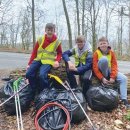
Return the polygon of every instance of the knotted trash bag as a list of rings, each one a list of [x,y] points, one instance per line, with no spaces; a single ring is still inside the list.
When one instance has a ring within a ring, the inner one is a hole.
[[[112,89],[112,88],[102,86],[99,86],[95,87],[91,87],[88,91],[86,95],[87,96],[88,104],[90,107],[92,109],[96,111],[110,111],[118,107],[119,97],[118,92]]]
[[[58,130],[62,130],[64,126],[66,120],[66,116],[62,109],[57,106],[53,105],[55,106],[50,106],[43,110],[42,111],[39,117],[38,116],[38,121],[37,121],[40,127],[44,129],[45,130],[53,130],[51,129]],[[53,103],[58,102],[57,98],[56,100],[57,94],[57,92],[55,88],[47,89],[48,88],[44,89],[35,99],[35,103],[34,101],[36,112],[37,110],[37,114],[42,110],[40,109],[46,105],[46,104],[50,102]]]
[[[36,110],[40,109],[42,106],[49,102],[57,102],[64,106],[70,113],[71,117],[71,122],[76,123],[78,123],[84,119],[85,119],[85,116],[83,112],[78,104],[76,100],[72,94],[70,90],[61,90],[53,88],[51,89],[46,89],[41,92],[37,97],[35,100],[35,104]],[[85,111],[86,111],[87,107],[87,105],[84,97],[80,89],[73,89],[74,92],[78,99]],[[53,113],[55,113],[54,111]]]
[[[43,106],[47,103],[51,101],[55,101],[56,93],[56,89],[52,88],[47,89],[49,88],[47,88],[45,89],[42,91],[41,91],[39,95],[37,95],[34,101],[35,109],[37,111]]]
[[[23,112],[27,111],[33,98],[32,91],[31,87],[28,85],[27,84],[25,79],[23,78],[22,77],[16,87],[18,87],[18,91],[19,90],[22,88],[23,88],[18,94],[19,96],[21,108],[21,112]],[[3,90],[2,101],[4,101],[14,94],[14,84],[15,80],[10,80],[10,82],[9,80],[5,86],[4,86]],[[14,97],[4,104],[3,106],[8,115],[14,115],[16,114],[15,101],[15,95]],[[24,88],[22,87],[27,86]],[[16,99],[17,101],[19,100],[17,99]]]
[[[85,119],[85,116],[82,110],[74,97],[70,90],[66,90],[64,91],[58,92],[57,99],[60,100],[61,100],[62,105],[66,107],[70,113],[71,115],[71,122],[74,123],[78,123]],[[77,98],[81,104],[84,110],[87,111],[87,104],[85,99],[81,90],[77,88],[78,89],[72,89],[72,90],[75,94]],[[63,99],[65,100],[62,100]]]
[[[57,105],[56,107],[55,102],[50,102],[53,103],[55,104],[52,106],[49,106],[45,109],[44,107],[46,104],[41,108],[44,108],[44,111],[43,109],[39,117],[38,118],[37,123],[38,121],[39,126],[45,130],[62,130],[64,127],[64,125],[67,119],[67,116],[71,116],[70,115],[66,115],[64,111],[63,112],[63,108],[59,108]],[[37,114],[42,110],[40,109]],[[69,112],[67,113],[69,114]]]

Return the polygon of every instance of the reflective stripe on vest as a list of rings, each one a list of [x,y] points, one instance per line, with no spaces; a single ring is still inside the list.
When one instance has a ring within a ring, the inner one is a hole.
[[[86,62],[86,59],[88,52],[87,50],[83,52],[81,56],[79,56],[78,52],[78,48],[76,48],[74,49],[75,53],[74,58],[75,56],[75,66],[78,66],[80,64],[84,64],[85,66]]]
[[[97,52],[98,56],[98,60],[104,56],[106,56],[106,57],[108,60],[108,65],[111,69],[111,51],[109,54],[105,55],[102,54],[100,50],[95,51]]]
[[[44,35],[42,38],[41,36],[38,40],[39,47],[37,53],[37,57],[33,60],[41,61],[43,65],[44,64],[48,64],[53,65],[55,61],[56,55],[57,55],[56,50],[60,43],[58,40],[56,40],[48,45],[44,50],[42,47],[44,43],[45,37]]]

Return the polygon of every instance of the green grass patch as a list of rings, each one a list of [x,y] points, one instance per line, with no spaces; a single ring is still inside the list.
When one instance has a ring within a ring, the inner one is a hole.
[[[124,116],[125,120],[129,120],[130,122],[130,112],[129,112],[125,115]]]

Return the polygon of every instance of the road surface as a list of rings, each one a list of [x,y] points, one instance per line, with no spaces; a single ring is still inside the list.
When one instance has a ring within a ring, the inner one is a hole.
[[[0,52],[0,69],[12,69],[19,68],[24,67],[22,68],[26,67],[30,56],[30,54],[16,53],[4,52]],[[127,74],[125,73],[130,73],[130,61],[118,61],[119,71],[124,73]]]
[[[0,69],[13,69],[17,68],[26,67],[30,56],[30,54],[16,53],[4,52],[0,52]]]

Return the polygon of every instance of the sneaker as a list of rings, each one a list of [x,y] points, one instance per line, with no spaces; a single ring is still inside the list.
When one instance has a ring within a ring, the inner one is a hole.
[[[130,104],[129,104],[127,99],[122,99],[123,104],[129,109],[130,109]]]

